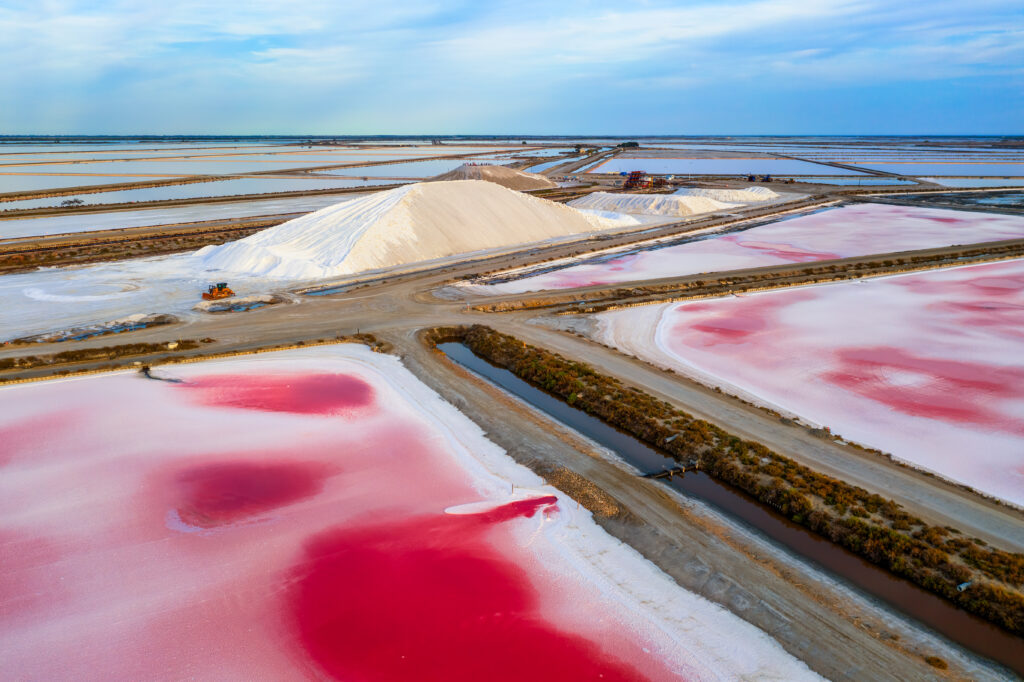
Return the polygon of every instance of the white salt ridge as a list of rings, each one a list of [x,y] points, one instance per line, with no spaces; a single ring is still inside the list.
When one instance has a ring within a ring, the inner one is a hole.
[[[542,175],[522,171],[499,165],[464,164],[449,172],[439,175],[431,179],[431,181],[476,180],[484,180],[495,183],[514,190],[527,190],[548,189],[558,187],[557,183]]]
[[[702,197],[722,202],[743,203],[767,201],[777,199],[780,195],[768,188],[755,186],[744,189],[720,189],[698,188],[686,188],[678,190],[673,194],[677,196]]]
[[[640,225],[644,224],[644,221],[635,216],[623,213],[593,209],[578,209],[577,210],[593,222],[600,227],[608,226],[619,227],[626,227]]]
[[[595,192],[569,202],[570,206],[579,209],[586,209],[630,214],[671,216],[682,217],[731,208],[735,205],[704,197],[651,194],[630,194]]]
[[[487,181],[466,180],[413,184],[328,207],[268,229],[241,240],[222,245],[206,247],[196,253],[204,268],[278,279],[308,280],[346,275],[521,244],[554,240],[622,226],[613,221],[583,214],[573,208],[513,191]]]

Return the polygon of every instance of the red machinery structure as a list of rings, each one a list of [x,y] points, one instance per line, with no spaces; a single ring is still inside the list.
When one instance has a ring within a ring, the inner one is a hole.
[[[668,185],[667,179],[663,177],[653,177],[649,176],[643,171],[634,171],[629,173],[626,179],[623,183],[623,189],[643,189],[662,188]]]
[[[636,189],[645,187],[649,180],[645,176],[645,172],[641,170],[641,171],[631,171],[623,184],[623,189]]]

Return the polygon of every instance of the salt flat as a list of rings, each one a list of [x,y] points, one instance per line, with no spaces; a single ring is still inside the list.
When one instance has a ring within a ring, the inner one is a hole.
[[[505,294],[550,289],[564,289],[709,272],[716,272],[787,263],[811,262],[864,255],[1019,238],[1024,237],[1024,218],[1007,215],[876,204],[858,204],[788,219],[725,234],[711,234],[680,245],[614,254],[581,263],[565,260],[566,268],[495,284],[469,285],[475,293]]]
[[[49,216],[0,220],[0,239],[47,235],[214,220],[232,218],[304,212],[312,211],[355,198],[351,194],[346,197],[335,195],[312,195],[290,198],[263,199],[207,204],[200,203],[191,205],[148,209],[108,211],[95,213]]]
[[[826,427],[848,439],[889,453],[903,461],[967,485],[987,495],[1024,507],[1024,374],[1020,362],[1024,349],[1024,261],[1019,260],[881,278],[773,291],[735,297],[639,307],[599,314],[599,340],[787,413]]]

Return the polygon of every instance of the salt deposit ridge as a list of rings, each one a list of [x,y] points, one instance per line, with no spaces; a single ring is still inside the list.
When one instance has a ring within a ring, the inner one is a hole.
[[[555,188],[559,185],[545,176],[496,165],[464,164],[453,170],[435,177],[431,181],[478,180],[485,180],[515,190],[530,190]]]
[[[569,202],[570,206],[580,209],[590,209],[632,214],[659,215],[681,217],[731,208],[736,205],[703,196],[648,194],[627,194],[600,192],[595,192]]]
[[[675,191],[674,196],[702,197],[721,202],[746,203],[776,200],[781,196],[769,188],[756,186],[743,189],[690,188],[685,188]]]
[[[567,206],[525,195],[486,181],[466,180],[412,184],[322,209],[235,242],[203,248],[195,254],[206,269],[279,279],[309,280],[349,275],[362,272],[526,243],[541,242],[590,233],[624,224],[595,216],[589,216]]]

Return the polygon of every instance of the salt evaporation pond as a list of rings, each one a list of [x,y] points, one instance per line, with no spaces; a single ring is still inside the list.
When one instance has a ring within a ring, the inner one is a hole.
[[[327,152],[304,151],[291,153],[275,153],[239,155],[229,154],[218,156],[189,157],[187,161],[198,163],[228,161],[251,162],[255,163],[270,162],[282,162],[287,161],[297,167],[313,166],[398,160],[420,156],[414,152],[380,154],[372,152],[367,153],[347,151]]]
[[[1018,238],[1024,237],[1024,218],[1007,215],[878,204],[858,204],[815,213],[725,234],[712,234],[674,246],[607,256],[575,265],[573,260],[564,261],[570,267],[496,284],[466,286],[475,293],[494,294],[520,293],[539,290],[572,288],[790,263],[810,262],[840,258]]]
[[[312,211],[362,196],[358,194],[338,195],[332,194],[218,203],[198,204],[139,210],[122,210],[31,218],[3,219],[0,211],[0,239],[70,233],[223,219],[252,216],[259,216]]]
[[[350,168],[340,168],[317,171],[318,175],[368,177],[405,177],[424,178],[450,171],[468,162],[476,161],[471,157],[470,159],[430,159],[412,162]]]
[[[704,175],[737,175],[758,174],[783,175],[787,174],[819,176],[826,172],[831,175],[861,175],[857,171],[815,163],[786,159],[757,158],[749,159],[706,159],[614,157],[604,162],[587,168],[586,173],[616,173],[640,170],[655,174]]]
[[[129,152],[146,152],[165,153],[198,151],[209,152],[220,150],[251,150],[256,151],[280,149],[282,150],[307,148],[293,145],[247,143],[237,144],[225,142],[196,143],[180,142],[157,143],[150,141],[134,141],[132,142],[109,142],[88,144],[64,143],[12,144],[0,142],[0,159],[5,158],[9,155],[58,153],[71,153],[108,155]]]
[[[342,345],[159,368],[160,382],[127,372],[0,388],[0,544],[5,558],[0,603],[5,628],[0,647],[6,677],[21,679],[347,679],[404,680],[643,679],[817,679],[763,632],[673,582],[636,552],[605,534],[577,504],[513,461],[474,424],[411,375],[396,358]]]
[[[224,277],[204,271],[188,253],[168,256],[63,268],[43,268],[34,271],[0,276],[0,297],[5,302],[0,308],[0,341],[50,331],[106,322],[137,313],[168,313],[186,316],[210,282],[223,281]],[[230,280],[231,288],[242,297],[271,291],[268,281],[251,277],[233,276]]]
[[[113,191],[33,199],[9,201],[0,203],[0,211],[55,206],[66,200],[77,197],[89,204],[106,204],[139,202],[285,192],[300,192],[327,189],[337,189],[398,184],[402,180],[394,179],[382,179],[364,180],[358,177],[310,176],[293,177],[252,177]],[[133,182],[138,178],[121,178],[121,182]],[[93,178],[88,178],[89,184]]]
[[[585,156],[574,156],[576,157],[564,158],[547,162],[532,166],[526,169],[526,172],[535,173],[539,173],[553,167],[581,160]]]
[[[283,147],[266,146],[262,147],[252,147],[176,148],[159,150],[147,149],[132,149],[104,150],[92,152],[60,152],[35,150],[31,152],[19,153],[0,152],[0,166],[65,161],[102,161],[115,160],[184,158],[188,159],[219,158],[246,158],[250,156],[264,156],[315,153],[330,153],[331,150],[321,151],[317,150],[309,151],[306,147],[287,146]]]
[[[931,177],[923,177],[920,179],[948,187],[962,188],[983,187],[1019,187],[1024,186],[1024,176],[1018,177],[980,178]]]
[[[49,175],[15,174],[0,172],[0,194],[84,186],[144,182],[160,180],[173,180],[173,176],[134,176],[118,175],[102,176],[80,175]],[[0,210],[10,207],[13,202],[0,202]]]
[[[2,170],[7,172],[44,173],[71,173],[96,175],[113,174],[144,174],[181,176],[190,175],[217,175],[294,169],[304,166],[313,166],[317,163],[290,161],[264,162],[260,161],[238,161],[229,156],[222,157],[206,157],[189,160],[164,160],[86,161],[70,163],[57,163],[15,166],[5,166]]]
[[[845,177],[808,177],[800,176],[793,179],[800,182],[839,185],[867,186],[910,185],[917,184],[914,180],[902,180],[891,177],[867,176]]]
[[[778,290],[736,297],[639,307],[599,314],[599,340],[745,397],[827,427],[847,439],[887,452],[899,459],[1019,506],[1024,506],[1024,332],[1024,259],[852,282]]]
[[[875,163],[865,164],[865,168],[909,176],[940,176],[944,175],[953,176],[1024,176],[1024,163],[957,163],[953,162],[931,163]]]

